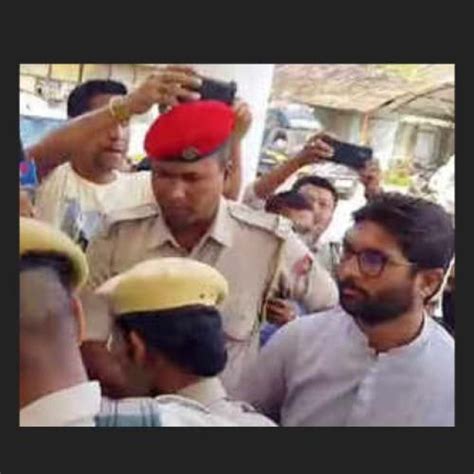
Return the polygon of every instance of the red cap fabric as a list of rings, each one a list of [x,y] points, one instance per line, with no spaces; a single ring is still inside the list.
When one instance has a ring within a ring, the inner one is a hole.
[[[219,149],[231,135],[234,125],[234,113],[232,108],[222,102],[209,100],[184,103],[174,107],[168,112],[158,117],[146,134],[144,147],[150,160],[175,160],[194,161],[210,155]]]

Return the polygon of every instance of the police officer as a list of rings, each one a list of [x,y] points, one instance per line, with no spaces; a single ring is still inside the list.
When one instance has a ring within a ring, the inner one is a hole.
[[[45,223],[29,218],[20,218],[20,231],[19,260],[20,305],[19,412],[20,426],[129,426],[137,423],[137,415],[132,417],[128,406],[121,407],[120,416],[108,417],[108,423],[103,424],[103,418],[98,416],[106,401],[101,401],[101,389],[98,381],[88,380],[79,349],[84,332],[83,315],[76,291],[86,281],[88,269],[85,256],[79,247],[66,235]],[[175,400],[164,400],[145,413],[149,414],[139,426],[239,426],[227,418],[212,413],[202,405],[189,399],[180,398]]]
[[[145,261],[106,282],[98,291],[109,301],[114,320],[111,349],[121,366],[124,374],[124,385],[114,394],[116,398],[131,396],[138,397],[154,397],[147,401],[142,398],[135,403],[135,412],[142,413],[144,403],[151,407],[171,402],[182,403],[184,399],[193,401],[213,414],[228,420],[234,426],[276,426],[273,422],[257,412],[248,404],[229,399],[217,375],[223,370],[227,359],[222,322],[217,307],[224,299],[228,291],[228,284],[219,272],[206,264],[185,258],[163,258]],[[134,399],[129,400],[104,402],[101,416],[118,412],[126,403],[129,411],[133,411]]]
[[[76,290],[86,281],[88,268],[85,255],[65,234],[37,220],[22,217],[19,224],[20,236],[19,254],[20,316],[19,402],[20,406],[20,426],[94,426],[94,417],[99,412],[101,393],[98,382],[88,380],[78,347],[83,335],[83,316]]]
[[[289,298],[299,301],[312,313],[332,306],[337,303],[337,287],[327,271],[313,259],[310,251],[292,231],[290,222],[283,217],[260,212],[222,197],[223,186],[228,172],[229,143],[234,123],[234,112],[228,105],[215,101],[198,101],[178,105],[159,117],[150,128],[145,139],[145,148],[151,163],[153,189],[157,204],[142,206],[112,214],[104,231],[92,241],[87,253],[92,275],[83,299],[89,310],[89,341],[84,345],[83,354],[91,373],[101,370],[101,357],[107,358],[103,346],[109,332],[107,317],[102,310],[93,311],[93,290],[109,278],[126,270],[141,261],[158,257],[186,257],[209,264],[221,272],[229,283],[229,296],[222,308],[223,326],[226,337],[229,360],[220,378],[231,395],[238,385],[242,369],[255,359],[259,346],[259,329],[265,318],[265,305],[269,297]]]

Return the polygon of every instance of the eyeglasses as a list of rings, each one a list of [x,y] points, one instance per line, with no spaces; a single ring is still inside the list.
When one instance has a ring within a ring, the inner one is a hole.
[[[372,249],[366,249],[357,252],[346,242],[344,242],[341,256],[340,257],[340,264],[346,263],[354,256],[356,256],[360,273],[370,277],[379,277],[383,272],[385,268],[388,264],[402,266],[413,266],[416,264],[409,262],[404,262],[395,260],[380,251]]]

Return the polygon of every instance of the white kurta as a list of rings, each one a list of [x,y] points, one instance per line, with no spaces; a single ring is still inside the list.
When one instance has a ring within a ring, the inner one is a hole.
[[[426,318],[421,334],[409,344],[377,355],[369,346],[367,339],[351,317],[340,308],[299,319],[287,325],[276,334],[262,350],[256,363],[243,378],[238,397],[247,401],[264,413],[278,419],[283,426],[454,426],[454,340],[443,328],[430,318]]]
[[[98,382],[95,381],[91,382],[87,382],[62,390],[47,395],[31,403],[20,410],[20,427],[34,426],[38,427],[67,426],[95,426],[94,417],[99,413],[101,401],[101,390]]]

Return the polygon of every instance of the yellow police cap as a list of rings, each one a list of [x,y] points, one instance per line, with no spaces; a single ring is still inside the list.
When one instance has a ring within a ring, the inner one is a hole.
[[[73,289],[76,289],[83,285],[87,278],[88,274],[88,266],[86,258],[81,249],[64,233],[43,222],[32,218],[20,217],[20,232],[19,255],[21,257],[26,254],[31,253],[53,253],[65,257],[71,262],[73,270]]]
[[[193,305],[218,306],[228,294],[228,284],[225,278],[214,268],[206,264],[187,258],[161,258],[144,261],[136,265],[129,270],[114,277],[106,282],[98,289],[97,293],[106,297],[111,306],[112,312],[116,315],[135,312],[168,310]]]

